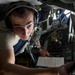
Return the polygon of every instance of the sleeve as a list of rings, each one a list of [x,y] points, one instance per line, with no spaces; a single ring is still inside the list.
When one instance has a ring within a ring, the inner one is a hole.
[[[35,45],[37,48],[41,48],[40,40],[42,29],[40,27],[38,28],[37,29],[34,33],[31,39],[31,44]]]
[[[38,28],[35,30],[33,35],[32,38],[33,41],[36,42],[40,39],[42,30],[40,26],[39,28]]]
[[[15,36],[14,32],[10,31],[1,31],[0,29],[0,50],[8,50],[9,48],[9,50],[13,49],[13,45],[15,45],[16,44],[18,40],[16,40],[16,34]]]

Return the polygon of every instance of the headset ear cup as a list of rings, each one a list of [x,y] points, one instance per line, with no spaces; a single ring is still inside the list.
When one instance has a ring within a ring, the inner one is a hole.
[[[39,21],[39,13],[37,13],[37,24]]]
[[[6,27],[9,29],[13,29],[12,25],[8,16],[5,20]]]
[[[36,27],[38,22],[39,22],[39,13],[36,13],[38,14],[34,14],[36,15],[34,21],[35,26],[34,24],[35,28]]]

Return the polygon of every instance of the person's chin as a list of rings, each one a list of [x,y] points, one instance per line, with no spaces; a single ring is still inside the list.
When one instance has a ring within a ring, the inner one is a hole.
[[[27,37],[23,37],[20,39],[24,40],[28,40],[28,38]]]

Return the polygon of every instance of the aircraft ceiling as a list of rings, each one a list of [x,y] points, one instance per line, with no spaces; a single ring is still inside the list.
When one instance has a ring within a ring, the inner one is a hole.
[[[45,4],[54,5],[55,5],[59,7],[73,11],[75,11],[75,0],[38,0],[41,1],[45,6]]]

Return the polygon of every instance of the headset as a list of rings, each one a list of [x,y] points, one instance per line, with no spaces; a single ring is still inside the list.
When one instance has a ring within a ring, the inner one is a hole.
[[[4,9],[5,15],[5,19],[4,20],[7,28],[9,29],[13,29],[13,28],[8,16],[12,11],[18,8],[23,7],[31,9],[35,12],[34,25],[34,27],[39,20],[39,14],[34,5],[31,4],[27,2],[23,1],[18,1],[16,2],[12,2],[7,4]]]

